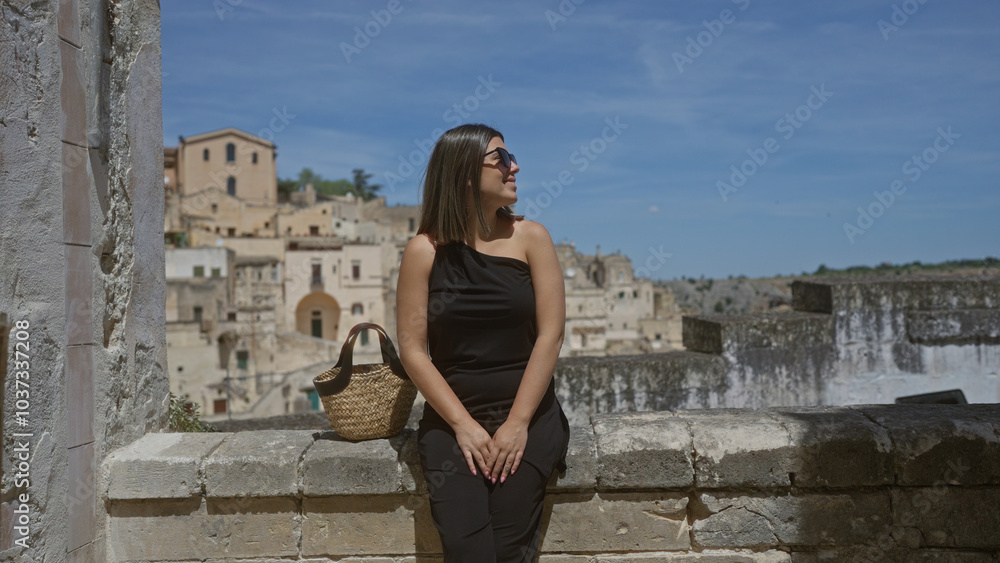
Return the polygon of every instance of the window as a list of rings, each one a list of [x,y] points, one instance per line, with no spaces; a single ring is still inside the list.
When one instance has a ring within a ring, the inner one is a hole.
[[[361,345],[364,346],[368,345],[369,341],[368,330],[363,330],[360,335]]]
[[[619,272],[618,277],[618,281],[624,281],[624,274],[623,272]]]
[[[315,286],[316,285],[322,285],[321,267],[320,263],[316,262],[316,263],[311,264],[312,274],[312,279],[311,284]]]
[[[196,322],[200,322],[202,321],[202,317],[203,311],[201,306],[197,306],[193,307],[193,313],[194,321]]]
[[[228,143],[226,146],[226,163],[234,163],[236,159],[236,152],[234,143]]]
[[[352,261],[352,280],[360,280],[361,276],[361,261]]]
[[[240,350],[236,352],[237,362],[237,368],[240,369],[246,370],[248,362],[248,351],[244,350]]]
[[[637,298],[638,296],[638,292],[637,290],[633,290],[633,294],[632,296],[633,298]]]
[[[221,268],[217,267],[213,267],[211,270],[211,277],[213,278],[217,278],[221,277]]]
[[[312,336],[318,338],[322,338],[322,320],[320,311],[313,311],[311,321],[311,332]]]
[[[662,334],[660,333],[656,333],[655,336],[655,340],[658,341],[662,340]]]
[[[211,210],[213,214],[218,212],[218,207],[217,203],[212,203],[211,206]]]
[[[228,312],[227,315],[227,320],[230,321],[235,321],[237,320],[237,316],[236,312]]]
[[[415,219],[411,217],[411,218],[408,219],[408,230],[411,232],[415,230]]]
[[[209,161],[209,149],[207,148],[206,147],[203,151],[203,161]]]
[[[236,180],[234,176],[229,176],[227,180],[227,191],[228,195],[232,196],[236,196]]]
[[[319,234],[319,227],[314,225],[310,225],[309,228],[309,232],[310,236],[318,236]]]
[[[265,222],[264,224],[264,228],[269,228],[269,222]]]
[[[236,235],[236,229],[231,227],[227,229],[227,236],[231,237],[235,237]]]
[[[272,265],[271,270],[271,281],[273,282],[277,282],[278,280],[278,269],[277,265]]]
[[[200,278],[200,277],[204,277],[204,266],[200,265],[198,266],[194,266],[193,269],[193,277]]]
[[[352,314],[357,315],[362,315],[364,311],[363,305],[360,303],[356,303],[352,305]]]
[[[215,399],[213,402],[213,413],[215,414],[226,413],[227,409],[227,403],[226,399]]]
[[[257,152],[253,152],[252,155],[252,164],[257,164],[258,162],[258,156]]]

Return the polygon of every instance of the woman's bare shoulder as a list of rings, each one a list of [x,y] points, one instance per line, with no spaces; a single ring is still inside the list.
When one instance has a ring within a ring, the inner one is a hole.
[[[523,218],[519,218],[514,221],[514,236],[527,246],[524,247],[529,249],[531,244],[545,244],[552,245],[552,240],[548,231],[542,224],[535,221]]]
[[[419,266],[429,269],[433,262],[436,251],[436,245],[431,236],[425,233],[415,235],[409,240],[404,249],[403,260],[408,263],[412,262]]]
[[[532,220],[522,218],[514,221],[514,237],[518,240],[518,245],[524,252],[530,265],[532,262],[532,257],[547,257],[554,254],[554,246],[551,236],[546,228],[542,224]]]

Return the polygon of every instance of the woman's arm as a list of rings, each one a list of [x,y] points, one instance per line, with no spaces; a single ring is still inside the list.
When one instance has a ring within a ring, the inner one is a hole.
[[[507,420],[494,435],[494,451],[497,456],[490,474],[500,477],[502,483],[509,474],[513,474],[519,466],[527,439],[527,427],[550,383],[563,341],[565,321],[565,295],[563,275],[551,237],[545,227],[538,223],[526,220],[520,225],[525,246],[535,296],[537,337],[516,396]]]
[[[490,450],[492,440],[484,428],[472,418],[454,392],[431,361],[427,351],[427,326],[428,282],[435,251],[432,244],[425,235],[421,234],[410,240],[404,251],[400,267],[397,289],[397,337],[401,361],[407,373],[426,400],[454,430],[457,440],[471,472],[475,475],[477,465],[488,478],[493,460]]]

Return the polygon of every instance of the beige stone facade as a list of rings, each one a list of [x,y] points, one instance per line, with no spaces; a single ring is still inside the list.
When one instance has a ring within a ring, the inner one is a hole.
[[[234,128],[227,128],[186,138],[182,137],[176,150],[176,168],[166,173],[167,178],[176,177],[176,192],[184,197],[213,188],[251,204],[269,206],[277,204],[277,180],[275,164],[276,153],[273,143]]]
[[[679,348],[680,314],[673,305],[673,299],[667,290],[655,288],[649,279],[635,277],[631,261],[622,254],[601,255],[599,246],[594,255],[579,254],[572,244],[558,244],[556,249],[564,275],[566,298],[566,328],[561,356],[637,354]],[[664,334],[677,335],[676,341],[664,338]]]
[[[362,322],[385,323],[384,283],[381,265],[381,248],[376,245],[354,244],[336,244],[329,246],[316,246],[285,251],[285,296],[287,304],[284,311],[285,326],[294,328],[295,332],[329,340],[342,341],[348,330],[356,324]]]

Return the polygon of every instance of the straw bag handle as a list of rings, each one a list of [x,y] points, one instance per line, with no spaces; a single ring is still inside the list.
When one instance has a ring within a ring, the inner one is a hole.
[[[391,370],[394,374],[402,379],[409,379],[392,342],[382,327],[374,323],[363,322],[356,325],[352,328],[347,339],[343,345],[339,359],[336,365],[340,370],[337,376],[329,380],[313,383],[319,395],[324,396],[336,394],[344,390],[349,385],[353,369],[353,347],[360,332],[367,329],[374,329],[379,335],[382,358],[384,362],[388,363]]]

